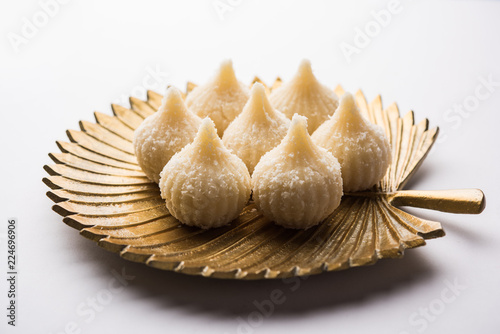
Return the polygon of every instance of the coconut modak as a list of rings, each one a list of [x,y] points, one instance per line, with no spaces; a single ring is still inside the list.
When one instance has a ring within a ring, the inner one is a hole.
[[[256,166],[252,176],[253,198],[257,206],[266,217],[284,227],[300,229],[306,229],[321,222],[339,206],[343,193],[341,171],[340,165],[336,158],[329,152],[313,143],[307,129],[307,121],[306,117],[295,114],[292,119],[291,124],[285,137],[278,146],[264,155]]]
[[[250,98],[241,112],[225,131],[222,139],[225,146],[242,159],[251,175],[261,156],[278,145],[287,133],[290,121],[285,115],[272,107],[268,99],[264,86],[260,83],[255,83],[251,89]]]
[[[194,88],[188,95],[186,99],[187,106],[197,115],[203,118],[207,116],[211,118],[214,122],[221,138],[227,127],[236,117],[241,112],[249,97],[249,91],[246,85],[238,81],[235,75],[231,60],[226,60],[221,64],[219,69],[215,76],[210,81],[203,85]]]
[[[341,166],[343,182],[345,192],[354,192],[367,189],[378,183],[384,176],[391,161],[391,148],[383,129],[379,126],[370,122],[362,116],[351,93],[346,93],[341,98],[340,105],[333,116],[319,127],[312,136],[314,143],[330,151],[338,160]]]
[[[346,92],[339,102],[334,92],[320,83],[313,75],[310,62],[304,59],[294,79],[273,91],[268,99],[265,87],[259,83],[254,84],[249,95],[247,88],[236,79],[231,61],[224,61],[213,79],[189,93],[185,103],[178,89],[169,88],[157,113],[145,119],[134,134],[134,149],[140,166],[151,180],[159,183],[161,194],[170,213],[184,224],[206,229],[225,225],[236,219],[248,202],[252,189],[254,202],[261,213],[271,221],[288,228],[306,229],[322,222],[339,206],[344,192],[348,193],[370,189],[383,178],[392,159],[390,144],[382,128],[366,120],[361,114],[352,95]],[[205,117],[203,121],[198,115]]]
[[[307,117],[309,132],[311,134],[331,115],[332,115],[338,106],[338,98],[334,91],[326,86],[320,83],[313,74],[310,61],[304,59],[300,65],[295,77],[272,92],[270,96],[270,101],[273,106],[290,118],[296,113]]]
[[[139,165],[150,180],[159,183],[160,172],[173,155],[179,151],[193,140],[201,123],[201,119],[197,116],[188,110],[178,89],[174,87],[168,88],[158,111],[144,120],[134,133],[133,145]]]
[[[251,179],[247,168],[242,160],[225,148],[217,133],[214,123],[208,118],[204,118],[194,141],[172,157],[161,172],[160,187],[162,197],[166,202],[166,207],[173,216],[186,225],[195,226],[206,229],[226,225],[237,217],[250,198],[251,186]]]

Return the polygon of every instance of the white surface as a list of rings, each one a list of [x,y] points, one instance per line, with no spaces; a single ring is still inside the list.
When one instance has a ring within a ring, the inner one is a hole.
[[[498,164],[500,86],[466,116],[449,115],[445,111],[473,94],[482,77],[500,81],[499,1],[401,1],[402,10],[348,64],[339,47],[342,42],[353,43],[356,27],[363,29],[373,18],[369,11],[387,8],[388,1],[303,2],[231,1],[237,5],[220,20],[210,0],[194,2],[136,1],[70,1],[15,54],[6,33],[20,33],[24,17],[31,18],[41,10],[37,0],[1,3],[0,16],[2,40],[0,74],[1,146],[1,231],[4,235],[7,217],[15,216],[20,220],[18,326],[12,330],[1,311],[1,333],[63,333],[68,323],[77,323],[76,333],[277,333],[331,332],[346,333],[498,333],[500,300],[499,276],[500,226]],[[110,113],[109,103],[140,90],[144,78],[148,87],[159,90],[158,84],[148,78],[147,67],[170,73],[165,81],[183,88],[186,81],[203,82],[215,69],[221,59],[232,57],[239,79],[249,82],[255,73],[268,82],[278,75],[290,79],[302,57],[310,58],[317,77],[333,88],[338,82],[351,91],[362,88],[370,100],[381,93],[386,106],[396,100],[402,112],[413,109],[418,121],[428,116],[431,126],[440,125],[442,138],[407,188],[417,189],[481,188],[489,199],[485,212],[478,216],[457,215],[413,209],[420,216],[442,222],[448,236],[428,242],[426,247],[407,251],[403,260],[384,260],[374,266],[308,277],[295,292],[283,281],[226,281],[184,276],[128,262],[104,250],[62,223],[45,194],[48,189],[40,180],[46,175],[42,166],[51,162],[46,154],[58,151],[55,140],[66,140],[65,129],[77,129],[79,119],[93,120],[93,110]],[[89,298],[106,296],[109,281],[114,277],[111,272],[123,270],[136,277],[97,312],[92,320],[86,311]],[[256,309],[253,303],[268,300],[273,289],[282,289],[286,300],[257,326],[241,328],[238,318],[247,319]],[[1,260],[0,309],[5,310],[5,238],[3,234]],[[454,297],[446,284],[455,280],[467,287]],[[433,321],[418,315],[420,308],[434,307]]]

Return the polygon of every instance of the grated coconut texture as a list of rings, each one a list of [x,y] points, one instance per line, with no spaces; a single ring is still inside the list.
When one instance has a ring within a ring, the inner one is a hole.
[[[165,199],[167,208],[172,215],[186,225],[195,226],[205,229],[226,225],[237,217],[250,198],[251,186],[251,180],[248,170],[242,160],[225,148],[221,140],[218,136],[214,124],[209,118],[205,118],[193,142],[174,155],[161,172],[160,186],[161,196]]]
[[[249,100],[241,112],[225,131],[222,139],[225,146],[242,159],[251,174],[262,156],[279,144],[286,134],[290,121],[285,115],[273,108],[270,104],[263,85],[259,83],[255,83],[252,88]]]
[[[221,138],[227,127],[241,112],[249,97],[248,88],[242,83],[237,80],[231,61],[227,60],[222,63],[217,73],[210,81],[203,85],[197,87],[190,92],[186,99],[187,106],[197,115],[203,118],[208,116],[212,119],[218,130],[218,134]]]
[[[326,150],[315,145],[308,134],[306,117],[295,114],[287,134],[279,145],[264,155],[256,166],[252,177],[253,197],[257,206],[266,217],[287,228],[306,229],[319,223],[334,211],[339,205],[343,194],[340,164],[334,156]]]
[[[316,130],[312,136],[314,143],[330,151],[338,160],[342,169],[342,175],[345,192],[354,192],[368,189],[378,183],[384,176],[391,161],[391,148],[383,129],[379,126],[370,122],[363,117],[355,103],[354,97],[350,93],[346,93],[341,97],[340,105],[333,116]]]
[[[188,110],[182,98],[180,91],[173,87],[168,88],[158,111],[144,120],[134,133],[133,145],[139,165],[150,180],[159,183],[159,175],[163,168],[173,155],[179,151],[193,140],[201,123],[201,119]]]
[[[270,96],[270,101],[273,106],[290,118],[296,113],[307,117],[309,133],[311,134],[325,121],[334,113],[338,105],[338,97],[332,90],[318,81],[314,75],[311,68],[311,63],[307,60],[303,60],[294,78],[272,92]]]

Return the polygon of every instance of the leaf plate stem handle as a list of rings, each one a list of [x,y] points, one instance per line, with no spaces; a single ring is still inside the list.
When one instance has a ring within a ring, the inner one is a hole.
[[[459,189],[455,190],[403,190],[386,194],[389,203],[395,206],[407,206],[460,214],[479,214],[484,210],[486,202],[484,194],[480,189]]]

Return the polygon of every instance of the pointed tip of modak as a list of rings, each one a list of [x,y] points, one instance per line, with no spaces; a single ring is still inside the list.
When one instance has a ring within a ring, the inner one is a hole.
[[[207,136],[211,138],[219,137],[217,135],[217,131],[214,123],[209,117],[205,117],[202,121],[198,132],[198,136]]]
[[[212,145],[220,141],[220,139],[217,133],[217,130],[214,123],[209,117],[205,117],[202,121],[195,138],[194,143],[201,144],[205,143],[208,144]]]
[[[312,69],[310,60],[308,59],[302,59],[299,66],[299,71],[306,71],[312,73]]]
[[[218,81],[220,87],[225,87],[230,86],[237,83],[238,82],[234,71],[233,64],[231,59],[227,59],[223,61],[222,61],[220,65],[219,69],[216,75],[216,81]]]
[[[316,79],[313,73],[311,63],[308,59],[303,59],[300,64],[297,73],[297,78],[300,78],[302,82],[310,82],[316,80]]]
[[[291,157],[295,156],[296,157],[302,156],[302,154],[306,154],[315,150],[315,146],[307,129],[307,117],[300,115],[296,113],[293,116],[287,133],[280,145],[282,150],[285,152],[294,153]]]
[[[290,126],[288,130],[287,136],[294,139],[294,140],[303,139],[304,139],[310,136],[309,135],[307,128],[307,117],[300,115],[296,113],[296,114],[293,115]]]
[[[162,103],[159,109],[159,112],[180,111],[184,111],[186,108],[180,90],[175,87],[171,86],[166,89],[165,95],[162,100]]]
[[[266,93],[264,85],[258,82],[255,82],[252,87],[251,90],[251,97],[262,97],[262,98],[266,97]]]
[[[272,112],[273,108],[270,103],[268,98],[264,86],[260,83],[254,83],[251,90],[249,99],[244,107],[243,112],[250,112],[255,115],[260,115],[267,114]]]
[[[299,126],[307,128],[307,117],[295,113],[292,118],[291,127],[294,126]]]
[[[339,107],[348,108],[352,109],[353,108],[355,107],[355,101],[353,95],[349,92],[345,92],[341,97],[339,104]]]
[[[217,130],[213,121],[209,117],[205,117],[202,121],[198,131],[191,147],[197,151],[197,156],[210,159],[216,157],[220,157],[221,154],[225,154],[229,152],[224,146],[222,141],[218,135]]]
[[[347,92],[345,92],[342,96],[340,100],[338,108],[335,112],[334,116],[337,114],[342,114],[357,115],[361,116],[357,107],[354,97],[351,93]]]

